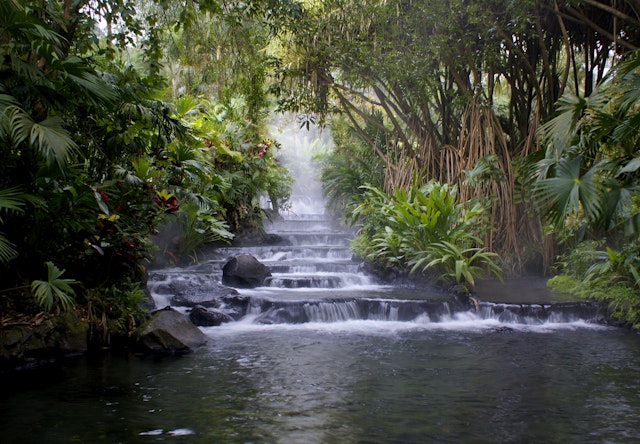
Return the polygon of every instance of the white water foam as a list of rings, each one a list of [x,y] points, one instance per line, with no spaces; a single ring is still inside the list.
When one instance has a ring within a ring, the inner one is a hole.
[[[257,287],[250,289],[239,289],[240,294],[246,296],[253,296],[278,298],[288,294],[305,296],[299,300],[308,300],[310,294],[315,296],[324,295],[328,297],[346,297],[353,292],[379,292],[393,289],[395,287],[388,285],[369,284],[365,285],[354,285],[343,287],[338,289],[334,288],[289,288],[267,287]],[[290,298],[285,299],[290,300]]]
[[[203,332],[213,338],[218,338],[248,333],[266,333],[278,331],[309,331],[321,333],[345,333],[374,336],[391,336],[401,332],[422,331],[447,331],[481,333],[503,331],[508,335],[508,331],[535,333],[552,333],[556,331],[584,329],[597,330],[605,330],[615,328],[580,320],[566,323],[518,324],[501,322],[495,319],[481,319],[472,313],[460,313],[439,322],[431,322],[427,319],[420,317],[414,321],[408,322],[369,320],[352,320],[326,323],[322,322],[313,322],[294,324],[263,324],[253,323],[255,316],[248,316],[237,322],[225,324],[217,327],[208,327],[202,328]]]

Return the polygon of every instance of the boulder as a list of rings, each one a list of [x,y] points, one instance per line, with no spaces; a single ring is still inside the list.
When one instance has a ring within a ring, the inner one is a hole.
[[[87,339],[88,323],[81,320],[72,313],[64,313],[56,316],[52,315],[40,318],[25,319],[20,322],[0,328],[0,374],[17,370],[32,368],[58,361],[64,358],[85,354],[88,349]]]
[[[221,285],[215,282],[210,282],[192,289],[192,291],[187,291],[176,293],[171,300],[171,305],[176,306],[192,307],[199,305],[206,307],[218,307],[218,299],[228,296],[233,296],[238,294],[237,290],[226,286]]]
[[[223,270],[222,283],[233,287],[244,288],[253,288],[262,285],[265,278],[271,276],[269,268],[260,262],[253,256],[246,254],[242,254],[232,258],[224,265]]]
[[[217,307],[219,298],[237,295],[239,293],[235,289],[222,285],[218,282],[219,276],[209,275],[204,275],[187,272],[177,275],[156,274],[152,273],[150,283],[148,284],[152,292],[161,296],[167,296],[167,303],[174,306],[192,307],[196,305],[201,305],[207,307]]]
[[[208,309],[200,305],[197,305],[192,308],[189,317],[192,323],[198,326],[218,326],[224,323],[233,321],[233,318],[219,310],[215,309]]]
[[[153,313],[148,323],[139,335],[139,342],[143,349],[154,353],[167,354],[184,354],[192,352],[198,347],[204,345],[208,339],[206,335],[201,331],[190,321],[188,317],[169,307]]]

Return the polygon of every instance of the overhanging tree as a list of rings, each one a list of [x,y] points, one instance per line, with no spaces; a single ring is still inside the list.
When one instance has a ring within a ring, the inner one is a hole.
[[[541,225],[532,214],[533,209],[521,191],[523,183],[513,164],[516,157],[526,156],[540,149],[536,136],[539,126],[554,112],[554,104],[567,88],[588,93],[622,51],[638,46],[637,15],[631,2],[616,3],[533,0],[521,2],[423,2],[383,1],[352,2],[334,0],[308,4],[307,14],[286,40],[293,48],[283,60],[282,76],[288,81],[290,95],[281,101],[283,108],[312,109],[321,115],[339,109],[365,138],[367,125],[376,124],[389,135],[384,146],[371,139],[369,145],[385,162],[386,190],[406,185],[414,173],[459,185],[462,196],[496,200],[492,207],[491,228],[485,240],[491,248],[524,256],[527,245],[541,244]],[[489,156],[503,174],[478,183],[467,182],[464,172]],[[371,119],[371,109],[382,112],[386,118],[380,124]]]

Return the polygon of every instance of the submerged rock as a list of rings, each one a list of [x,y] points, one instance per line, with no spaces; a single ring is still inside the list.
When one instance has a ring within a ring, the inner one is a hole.
[[[269,268],[257,260],[254,256],[247,254],[241,254],[232,258],[224,265],[223,270],[222,283],[233,287],[246,288],[252,288],[263,285],[264,279],[272,275]]]
[[[234,320],[238,320],[247,314],[250,302],[250,298],[248,296],[236,295],[222,297],[218,300],[219,304],[217,307],[219,310],[228,315]]]
[[[139,342],[144,350],[155,353],[168,354],[184,354],[189,353],[206,343],[208,339],[206,335],[201,331],[190,321],[188,317],[169,307],[167,307],[154,313],[146,326],[139,335]]]
[[[190,321],[197,326],[218,326],[223,323],[232,322],[234,319],[226,313],[216,309],[207,309],[205,306],[197,305],[192,308],[189,317]]]
[[[154,294],[170,296],[169,302],[172,306],[193,307],[197,305],[201,305],[205,307],[218,307],[219,303],[218,300],[227,297],[232,297],[238,294],[238,290],[223,285],[218,282],[219,277],[210,274],[202,275],[196,273],[192,274],[186,273],[175,276],[157,273],[151,275],[152,281],[149,285]]]
[[[217,307],[219,303],[218,300],[223,297],[229,296],[233,296],[238,294],[237,290],[219,284],[215,282],[210,282],[206,284],[188,291],[177,293],[171,300],[171,305],[178,306],[193,307],[199,305],[207,307]]]

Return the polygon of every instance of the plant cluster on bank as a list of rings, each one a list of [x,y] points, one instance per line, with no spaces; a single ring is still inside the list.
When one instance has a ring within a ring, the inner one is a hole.
[[[89,5],[67,10],[62,2],[41,3],[28,0],[12,0],[0,3],[0,225],[0,324],[11,324],[11,314],[59,313],[72,310],[106,343],[110,336],[128,336],[140,323],[146,265],[157,255],[172,263],[193,259],[200,244],[230,239],[243,227],[258,228],[264,215],[258,201],[266,194],[276,210],[288,200],[291,179],[277,160],[278,144],[267,136],[255,107],[267,106],[256,101],[257,90],[223,96],[181,94],[175,97],[160,63],[158,29],[143,29],[140,15],[133,16],[124,4],[112,15],[127,32],[103,35]]]
[[[352,214],[361,224],[358,236],[351,245],[357,255],[379,265],[417,272],[433,270],[438,277],[459,284],[463,284],[472,292],[477,278],[493,275],[500,278],[501,269],[496,260],[497,254],[486,250],[482,245],[482,215],[484,208],[478,202],[459,202],[456,187],[432,181],[422,185],[415,179],[408,189],[396,189],[393,194],[388,195],[376,187],[366,186],[359,205]]]

